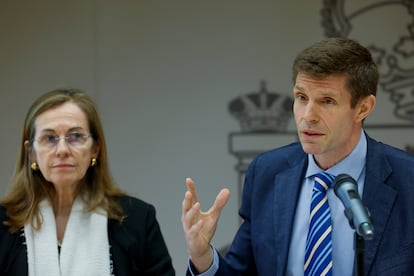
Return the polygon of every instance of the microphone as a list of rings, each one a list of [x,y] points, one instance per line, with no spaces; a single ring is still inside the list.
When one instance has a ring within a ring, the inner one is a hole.
[[[366,206],[364,206],[359,195],[357,186],[357,182],[350,176],[346,174],[339,174],[334,181],[334,191],[336,195],[342,202],[345,208],[344,212],[348,220],[351,227],[356,230],[357,234],[364,238],[366,240],[372,240],[374,233],[374,228],[370,216],[370,214]]]

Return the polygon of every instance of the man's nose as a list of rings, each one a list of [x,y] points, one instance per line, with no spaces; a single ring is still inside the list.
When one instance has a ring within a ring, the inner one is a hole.
[[[314,122],[318,120],[318,110],[317,105],[313,102],[309,101],[307,105],[305,107],[304,114],[303,112],[303,117],[306,121],[310,122]]]

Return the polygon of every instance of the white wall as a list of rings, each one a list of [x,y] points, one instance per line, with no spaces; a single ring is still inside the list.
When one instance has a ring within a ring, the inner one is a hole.
[[[0,123],[2,130],[0,137],[0,187],[4,194],[16,159],[24,114],[32,100],[40,94],[61,86],[75,86],[88,91],[96,100],[99,106],[107,137],[111,168],[115,178],[125,190],[155,205],[158,217],[178,275],[184,275],[187,257],[180,219],[182,201],[185,190],[184,179],[189,175],[197,181],[201,203],[205,208],[209,207],[220,189],[228,186],[234,193],[223,213],[214,242],[219,247],[227,244],[234,234],[239,223],[237,213],[238,208],[236,158],[228,153],[227,137],[230,132],[239,131],[239,125],[229,114],[227,104],[238,95],[258,90],[260,80],[266,80],[269,90],[287,95],[291,94],[290,65],[295,54],[309,44],[324,37],[320,15],[322,1],[250,1],[246,0],[210,1],[177,0],[173,1],[126,1],[91,0],[57,1],[53,0],[31,1],[1,0],[0,5]],[[391,117],[392,109],[387,105],[388,95],[379,93],[378,122]],[[397,21],[386,20],[387,28],[401,28]],[[398,144],[400,138],[383,137]]]

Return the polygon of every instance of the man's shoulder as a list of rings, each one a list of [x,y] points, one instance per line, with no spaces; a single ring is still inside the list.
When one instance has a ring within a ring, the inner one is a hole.
[[[307,158],[307,154],[303,150],[299,142],[295,142],[288,145],[277,148],[258,154],[252,161],[249,166],[249,171],[256,171],[256,173],[260,172],[266,175],[271,175],[278,171],[289,169],[295,167],[301,168],[306,165]]]
[[[279,160],[283,160],[301,157],[306,156],[306,154],[303,150],[302,145],[298,142],[293,142],[293,143],[280,147],[270,150],[264,152],[257,155],[256,158],[261,159],[268,160],[272,160],[274,159]]]
[[[380,142],[370,137],[368,137],[368,155],[373,155],[371,154],[380,155],[389,160],[404,160],[408,162],[414,162],[414,155],[404,150],[388,144]]]

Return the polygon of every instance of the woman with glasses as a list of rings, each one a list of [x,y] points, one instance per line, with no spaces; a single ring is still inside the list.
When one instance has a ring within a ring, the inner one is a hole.
[[[20,150],[10,192],[0,203],[0,275],[28,275],[33,276],[54,275],[98,275],[175,275],[170,256],[155,215],[155,207],[141,200],[127,195],[115,184],[110,174],[105,140],[101,123],[95,104],[90,97],[80,90],[55,90],[42,95],[32,104],[25,118]]]

